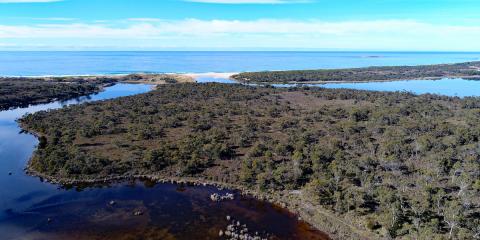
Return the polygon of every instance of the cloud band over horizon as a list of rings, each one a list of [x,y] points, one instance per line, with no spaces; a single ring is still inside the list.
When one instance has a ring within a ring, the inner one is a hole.
[[[94,23],[67,23],[24,25],[0,25],[0,48],[90,48],[98,46],[116,49],[138,47],[157,49],[180,48],[295,48],[324,49],[409,50],[447,50],[446,46],[451,50],[480,50],[480,26],[451,25],[426,23],[413,20],[340,21],[307,20],[263,19],[246,21],[236,20],[210,20],[190,19],[176,20],[154,19],[129,19],[118,22]]]

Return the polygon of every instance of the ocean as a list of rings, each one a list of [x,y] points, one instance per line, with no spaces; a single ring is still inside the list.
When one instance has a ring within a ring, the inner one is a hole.
[[[142,72],[147,73],[189,73],[257,71],[280,70],[323,69],[375,66],[417,65],[464,62],[480,60],[480,52],[234,52],[102,52],[41,52],[33,52],[0,52],[0,76],[89,75],[126,74]]]

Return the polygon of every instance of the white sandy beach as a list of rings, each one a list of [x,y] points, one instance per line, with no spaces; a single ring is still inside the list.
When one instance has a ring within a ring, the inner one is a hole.
[[[204,77],[217,78],[225,78],[229,79],[232,76],[236,74],[238,74],[238,72],[222,73],[213,72],[210,72],[206,73],[192,73],[180,74],[186,76],[191,77],[195,79]]]

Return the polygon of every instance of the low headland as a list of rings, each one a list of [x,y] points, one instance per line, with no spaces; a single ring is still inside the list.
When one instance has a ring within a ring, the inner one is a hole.
[[[45,77],[4,77],[0,78],[0,110],[5,110],[18,107],[24,107],[35,104],[47,103],[58,100],[66,100],[96,93],[100,92],[104,87],[123,82],[128,83],[168,84],[176,83],[195,82],[193,78],[185,75],[173,74],[132,74],[130,75],[116,75],[94,76]]]
[[[450,97],[434,95],[418,95],[402,92],[376,92],[342,89],[304,88],[279,89],[267,87],[220,84],[187,84],[162,84],[149,93],[100,102],[69,106],[58,110],[40,112],[26,116],[19,121],[22,127],[40,138],[38,148],[28,165],[28,171],[56,183],[67,184],[93,183],[132,178],[147,178],[161,182],[170,181],[209,184],[236,189],[286,207],[314,226],[336,239],[383,239],[387,238],[410,239],[470,239],[478,234],[480,207],[478,196],[480,189],[480,153],[478,146],[480,139],[480,99]]]
[[[286,83],[292,84],[303,83],[313,84],[318,83],[362,82],[376,82],[387,81],[410,80],[420,80],[424,79],[433,80],[445,78],[455,78],[472,79],[476,80],[480,79],[480,62],[467,62],[463,63],[411,66],[397,66],[377,67],[338,69],[306,70],[282,71],[248,72],[233,75],[232,78],[240,82],[249,83],[261,83],[265,84]]]

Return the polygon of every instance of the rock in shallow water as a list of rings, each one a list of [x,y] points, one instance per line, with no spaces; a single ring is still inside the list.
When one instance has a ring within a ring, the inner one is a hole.
[[[214,193],[210,195],[210,199],[215,202],[227,200],[233,200],[234,198],[234,194],[228,193],[224,194],[226,195],[221,195],[217,193]]]
[[[262,238],[257,231],[253,234],[249,233],[249,229],[247,228],[246,224],[241,225],[240,221],[236,221],[232,219],[231,223],[229,224],[225,230],[226,231],[220,231],[221,234],[220,237],[225,236],[226,239],[241,240],[262,240],[267,239],[267,237],[263,238]],[[227,220],[229,220],[232,218],[229,216],[227,216]],[[269,235],[268,233],[267,236]]]

